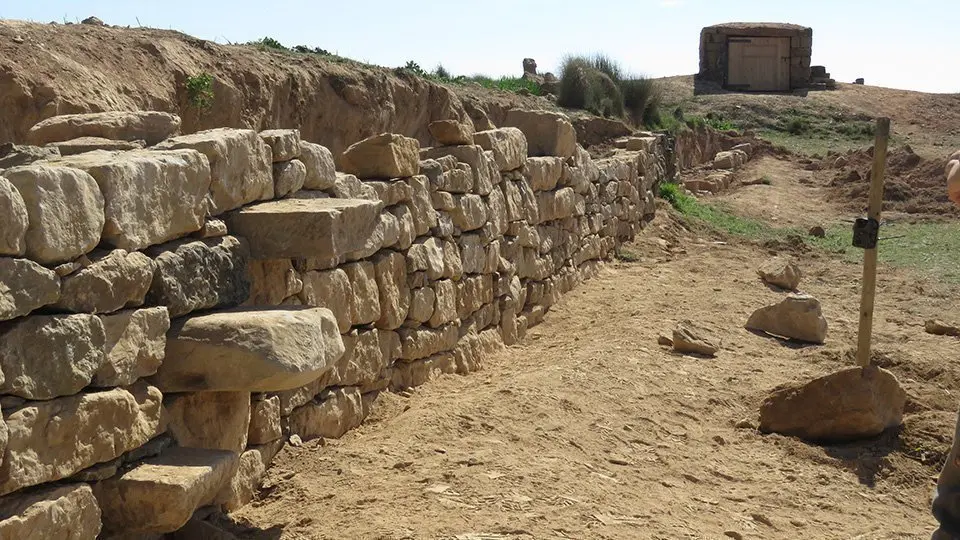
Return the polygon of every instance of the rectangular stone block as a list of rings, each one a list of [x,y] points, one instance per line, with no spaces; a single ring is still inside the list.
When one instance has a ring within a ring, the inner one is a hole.
[[[316,257],[334,261],[344,255],[362,248],[368,236],[374,232],[383,203],[362,199],[331,199],[288,199],[256,204],[228,214],[226,220],[229,228],[234,234],[245,237],[249,242],[252,257],[256,259],[271,259]]]
[[[284,441],[277,440],[265,444],[254,446],[240,454],[238,467],[236,472],[228,484],[221,491],[217,498],[222,503],[225,510],[231,513],[252,501],[259,488],[267,468],[278,452],[282,449]]]
[[[250,423],[248,432],[247,443],[251,445],[257,445],[269,443],[282,438],[280,407],[281,401],[279,396],[275,395],[261,399],[256,399],[251,402],[251,408]]]
[[[369,409],[366,405],[359,390],[355,388],[339,388],[323,392],[317,399],[316,403],[310,403],[294,410],[290,417],[290,431],[304,439],[310,439],[319,437],[334,438],[339,438],[348,431],[360,425],[369,413]]]
[[[436,329],[424,328],[411,329],[401,328],[397,331],[401,338],[402,348],[401,359],[409,361],[428,357],[443,352],[452,350],[455,346],[459,336],[456,324],[449,324],[441,328]]]
[[[87,393],[45,401],[28,402],[17,408],[3,411],[8,433],[7,449],[0,471],[0,495],[30,486],[66,478],[92,465],[111,460],[144,444],[164,429],[161,420],[161,392],[156,388],[139,383],[130,387]]]
[[[137,310],[129,310],[99,317],[104,322],[106,359],[93,377],[91,385],[97,387],[123,386],[132,384],[142,377],[146,377],[155,373],[163,361],[166,341],[166,333],[171,327],[167,307],[156,307]]]
[[[101,531],[100,509],[90,487],[85,484],[71,484],[60,486],[54,486],[23,494],[10,495],[0,500],[0,539],[10,540],[95,539]]]
[[[522,131],[514,127],[506,127],[474,133],[474,142],[486,151],[491,151],[500,171],[509,171],[522,167],[528,155],[528,142]]]
[[[146,298],[147,305],[159,305],[168,307],[170,318],[182,316],[196,310],[237,306],[244,302],[250,294],[249,263],[250,257],[246,240],[232,235],[204,240],[182,240],[148,249],[147,254],[154,258],[156,266],[152,284]]]
[[[274,184],[271,171],[272,156],[269,147],[253,130],[225,128],[219,128],[171,138],[154,147],[160,150],[191,149],[204,154],[209,161],[211,172],[210,194],[211,198],[210,215],[217,215],[255,201],[272,199],[274,195]]]
[[[557,156],[563,158],[571,157],[576,149],[577,139],[575,129],[567,116],[559,112],[536,110],[510,109],[507,113],[503,125],[520,129],[525,137],[529,147],[529,156]]]
[[[191,393],[169,394],[164,397],[164,406],[168,423],[168,431],[181,447],[225,450],[238,453],[246,448],[251,419],[251,401],[249,392],[195,392]]]
[[[198,508],[217,502],[218,495],[238,470],[239,455],[230,451],[174,447],[120,475],[94,485],[94,493],[101,507],[104,533],[109,536],[122,534],[142,537],[152,534],[172,532],[183,526]]]
[[[211,185],[211,170],[206,156],[192,149],[163,151],[143,150],[115,153],[100,151],[63,158],[55,163],[86,171],[97,181],[104,198],[105,223],[101,240],[108,245],[132,251],[169,241],[201,229],[208,211],[207,195]]]

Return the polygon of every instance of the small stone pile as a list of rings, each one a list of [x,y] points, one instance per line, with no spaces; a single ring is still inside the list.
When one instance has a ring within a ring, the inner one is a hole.
[[[647,136],[632,149],[595,162],[578,143],[571,123],[560,113],[510,110],[505,127],[477,132],[456,120],[429,126],[439,145],[422,149],[416,140],[386,132],[351,145],[336,162],[328,148],[302,140],[297,130],[217,129],[179,136],[180,119],[162,112],[120,112],[61,116],[42,121],[30,132],[30,142],[50,151],[19,151],[21,162],[0,172],[0,538],[150,537],[182,528],[202,508],[236,509],[251,500],[269,463],[288,438],[338,437],[363,421],[380,392],[421,385],[435,373],[465,373],[480,368],[483,357],[519,340],[567,290],[596,273],[599,264],[654,216],[654,185],[664,178],[666,139]]]

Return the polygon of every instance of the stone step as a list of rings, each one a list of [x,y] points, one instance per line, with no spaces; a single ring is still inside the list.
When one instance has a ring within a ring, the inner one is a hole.
[[[168,450],[158,457],[150,459],[120,475],[94,485],[94,492],[101,507],[104,535],[108,537],[122,533],[126,535],[143,535],[175,531],[188,522],[197,508],[216,502],[218,494],[236,473],[239,461],[238,454],[230,451],[175,447]]]
[[[218,391],[271,392],[293,389],[309,383],[335,364],[345,351],[336,319],[331,311],[325,308],[290,307],[285,308],[240,308],[182,318],[174,323],[168,335],[164,361],[154,379],[163,392]]]
[[[308,198],[291,198],[252,205],[228,214],[225,219],[232,234],[246,237],[249,242],[252,257],[256,259],[308,258],[316,257],[333,260],[364,247],[365,240],[375,231],[382,202],[362,199]]]

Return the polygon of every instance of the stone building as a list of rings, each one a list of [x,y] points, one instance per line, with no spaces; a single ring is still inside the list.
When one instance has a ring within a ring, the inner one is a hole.
[[[812,28],[797,25],[774,23],[740,23],[720,24],[704,28],[701,33],[700,44],[700,69],[697,77],[699,81],[711,82],[731,90],[782,92],[807,87],[811,78]]]

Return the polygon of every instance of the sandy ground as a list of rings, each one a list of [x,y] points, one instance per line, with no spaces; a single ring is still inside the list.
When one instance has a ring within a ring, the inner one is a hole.
[[[827,345],[805,347],[753,334],[742,327],[751,312],[784,296],[760,283],[754,270],[772,251],[751,243],[706,237],[684,228],[664,210],[633,247],[641,261],[608,265],[600,277],[573,290],[523,342],[488,360],[483,370],[468,376],[443,376],[404,396],[385,394],[379,399],[372,419],[340,440],[312,441],[299,448],[286,447],[269,472],[260,499],[234,515],[244,538],[320,539],[325,538],[432,539],[623,538],[926,539],[934,527],[928,501],[951,437],[960,387],[959,340],[925,334],[924,319],[957,316],[956,291],[898,270],[882,268],[875,320],[875,360],[898,375],[909,396],[904,428],[859,444],[823,447],[754,430],[761,399],[779,383],[812,378],[853,363],[861,267],[817,253],[794,253],[806,274],[800,288],[820,298],[830,327]],[[779,224],[805,224],[840,218],[822,192],[810,186],[809,172],[772,158],[741,173],[747,180],[760,173],[774,176],[773,186],[750,186],[719,196],[737,209]],[[657,337],[683,318],[713,326],[724,342],[715,360],[680,355],[657,345]]]

